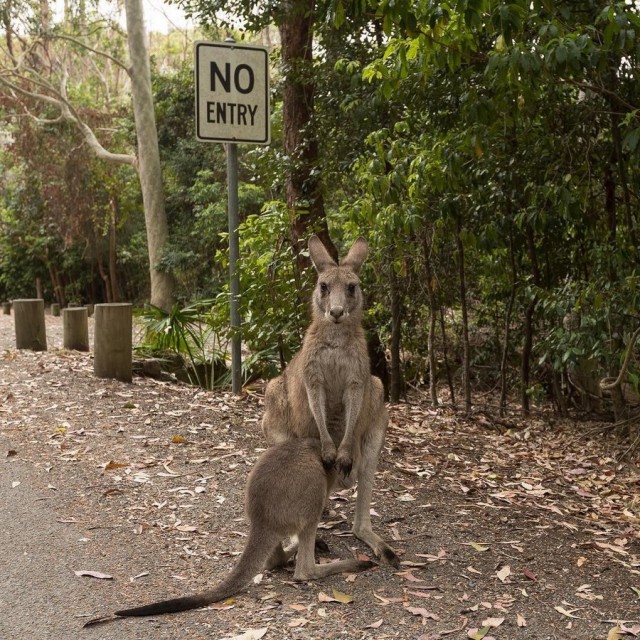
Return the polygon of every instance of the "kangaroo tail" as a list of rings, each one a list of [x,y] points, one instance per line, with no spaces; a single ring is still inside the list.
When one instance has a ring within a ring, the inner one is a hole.
[[[195,595],[160,601],[143,606],[117,611],[114,615],[123,617],[138,616],[147,616],[178,612],[202,607],[225,599],[233,595],[249,583],[251,579],[263,569],[272,552],[281,541],[276,536],[250,530],[245,548],[236,565],[225,579],[217,586],[204,592]]]

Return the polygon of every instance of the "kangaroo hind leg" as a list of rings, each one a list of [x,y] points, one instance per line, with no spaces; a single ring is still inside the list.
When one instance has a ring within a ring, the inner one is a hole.
[[[317,526],[315,523],[299,534],[299,538],[298,553],[294,575],[294,579],[300,581],[312,580],[321,578],[343,572],[359,572],[376,566],[376,563],[369,561],[360,561],[355,559],[345,560],[323,564],[316,564],[314,556],[315,540]]]

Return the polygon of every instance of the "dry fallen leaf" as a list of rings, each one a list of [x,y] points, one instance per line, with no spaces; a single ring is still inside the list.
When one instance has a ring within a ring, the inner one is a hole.
[[[578,616],[573,615],[573,613],[568,611],[564,608],[559,606],[555,606],[554,609],[561,614],[570,618],[578,618]]]
[[[75,575],[81,577],[85,576],[88,577],[93,577],[93,578],[109,580],[114,579],[111,575],[95,571],[79,570],[74,572]]]
[[[333,589],[332,591],[333,599],[338,602],[345,604],[349,604],[353,601],[353,597],[340,591]]]
[[[491,627],[495,628],[499,626],[504,622],[505,618],[490,617],[490,618],[485,619],[482,623],[483,627]]]
[[[414,607],[406,606],[405,609],[414,615],[420,616],[424,619],[430,619],[435,621],[439,621],[440,617],[430,612],[423,608]]]
[[[310,623],[309,619],[303,618],[295,618],[290,621],[288,626],[291,628],[296,628],[303,627]]]
[[[484,627],[480,629],[474,628],[468,630],[467,635],[471,640],[482,640],[486,637],[489,632],[491,628],[489,627]]]
[[[380,627],[383,623],[383,619],[380,619],[366,626],[365,628],[371,628],[376,629]]]
[[[511,574],[511,570],[509,565],[504,565],[496,574],[496,575],[500,581],[504,583],[506,580]]]
[[[467,544],[479,552],[483,552],[487,551],[491,547],[475,542],[472,542],[468,543],[464,543]]]
[[[128,463],[119,463],[112,460],[110,461],[104,465],[104,470],[110,470],[114,469],[125,468],[129,466]]]
[[[265,628],[250,629],[243,633],[239,635],[233,636],[227,640],[259,640],[268,632],[268,627],[263,627]]]
[[[525,627],[527,626],[526,619],[522,615],[518,613],[516,619],[518,628],[519,627]]]
[[[623,640],[623,635],[619,626],[615,626],[615,627],[611,629],[608,633],[607,638],[606,640]]]

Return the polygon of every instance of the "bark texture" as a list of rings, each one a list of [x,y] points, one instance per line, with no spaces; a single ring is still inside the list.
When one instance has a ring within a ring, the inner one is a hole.
[[[149,60],[143,14],[142,0],[126,0],[125,4],[128,36],[129,55],[131,63],[131,86],[138,147],[138,165],[144,209],[150,266],[151,294],[151,304],[167,311],[171,308],[175,300],[175,280],[171,271],[163,271],[158,268],[168,240],[168,228],[156,125],[152,94]]]

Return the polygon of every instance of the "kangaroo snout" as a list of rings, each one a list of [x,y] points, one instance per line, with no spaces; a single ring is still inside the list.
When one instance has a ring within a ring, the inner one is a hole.
[[[344,308],[341,306],[335,306],[330,309],[330,314],[334,320],[338,321],[344,314]]]

